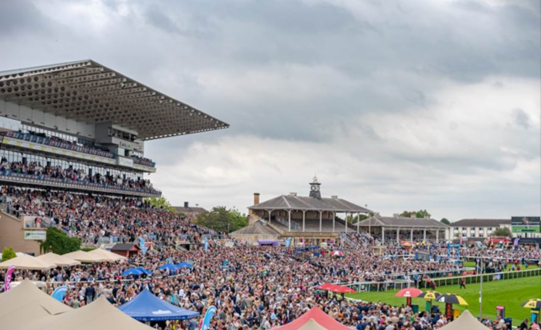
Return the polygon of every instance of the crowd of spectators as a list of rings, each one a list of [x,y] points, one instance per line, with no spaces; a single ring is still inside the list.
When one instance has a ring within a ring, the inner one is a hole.
[[[9,162],[4,156],[0,163],[0,175],[23,175],[41,179],[53,179],[65,182],[84,184],[95,184],[103,187],[122,188],[147,192],[157,192],[154,188],[150,180],[138,178],[134,179],[117,175],[96,173],[91,175],[84,170],[75,168],[71,165],[67,168],[63,168],[59,166],[48,165],[44,166],[39,162]]]
[[[9,211],[42,217],[74,237],[78,237],[88,245],[97,245],[104,237],[120,242],[135,242],[139,236],[155,246],[146,253],[133,256],[126,262],[93,264],[59,268],[49,271],[16,270],[14,274],[16,281],[26,277],[46,283],[43,289],[50,294],[58,285],[67,285],[69,289],[63,302],[74,308],[84,306],[103,294],[113,304],[120,305],[130,300],[145,288],[160,298],[183,308],[198,311],[202,316],[209,305],[218,307],[211,326],[212,330],[266,329],[292,321],[316,305],[343,324],[361,330],[410,330],[437,329],[449,322],[440,314],[415,313],[407,306],[393,306],[380,302],[364,302],[347,300],[316,289],[318,285],[328,282],[346,284],[391,281],[399,277],[409,279],[414,276],[432,276],[432,272],[453,273],[462,272],[462,266],[448,258],[417,260],[412,258],[392,257],[414,252],[395,244],[386,246],[385,256],[376,254],[372,246],[377,242],[366,233],[348,235],[356,246],[341,246],[342,258],[333,257],[326,248],[298,253],[293,249],[282,247],[257,247],[244,245],[227,247],[211,244],[206,251],[202,246],[191,251],[175,249],[175,241],[180,239],[201,244],[203,235],[217,237],[218,233],[181,220],[178,215],[156,208],[140,200],[115,198],[68,193],[21,189],[9,187],[2,190],[2,198]],[[504,253],[507,263],[532,257],[541,258],[540,252],[518,248]],[[176,321],[157,324],[159,328],[170,330],[196,330],[200,319],[188,321]],[[157,269],[165,263],[179,263],[184,261],[192,264],[194,268],[183,268],[177,273]],[[444,243],[430,247],[419,245],[412,249],[443,255],[448,253]],[[152,271],[152,275],[122,277],[124,271],[135,266]],[[466,247],[460,252],[475,255],[476,247]],[[498,320],[486,323],[489,328],[500,329]],[[501,252],[491,250],[490,254],[499,257]],[[5,274],[0,271],[0,282]]]

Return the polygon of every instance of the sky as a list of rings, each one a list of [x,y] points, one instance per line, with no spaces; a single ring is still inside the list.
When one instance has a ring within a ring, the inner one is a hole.
[[[173,205],[182,205],[184,201],[207,208],[215,206],[235,207],[244,213],[253,201],[253,192],[260,192],[262,201],[291,191],[307,196],[313,175],[318,175],[323,196],[337,195],[386,216],[406,210],[427,209],[435,219],[500,218],[523,215],[539,216],[541,212],[541,35],[540,0],[205,0],[33,0],[0,0],[0,71],[90,58],[230,124],[230,129],[146,142],[146,155],[158,163],[158,171],[148,177]]]

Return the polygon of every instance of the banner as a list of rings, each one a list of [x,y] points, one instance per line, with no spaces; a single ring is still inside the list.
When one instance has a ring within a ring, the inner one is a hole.
[[[210,326],[210,321],[211,323],[212,318],[216,311],[216,307],[214,306],[210,306],[207,310],[204,317],[202,321],[200,330],[208,330]]]
[[[204,242],[204,250],[207,251],[208,251],[208,239],[209,238],[205,237]]]
[[[515,238],[513,245],[516,246],[520,245],[519,244],[520,238],[516,237],[518,238]]]
[[[10,290],[10,284],[12,279],[12,275],[14,271],[15,267],[16,266],[12,265],[8,268],[5,279],[4,291],[6,291]]]
[[[146,243],[144,239],[141,237],[139,237],[139,246],[143,255],[147,254],[146,253],[146,247],[145,243]]]
[[[60,301],[61,302],[64,298],[68,289],[67,286],[61,286],[57,288],[56,288],[52,294],[51,297],[52,297],[58,301]]]

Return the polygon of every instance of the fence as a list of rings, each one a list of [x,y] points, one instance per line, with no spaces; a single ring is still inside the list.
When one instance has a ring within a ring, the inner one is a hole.
[[[468,284],[479,283],[481,279],[481,276],[483,276],[483,282],[487,282],[503,280],[520,278],[536,276],[541,276],[541,268],[534,268],[536,269],[531,269],[516,271],[511,271],[495,273],[487,273],[480,275],[471,275],[459,276],[443,278],[432,278],[431,281],[435,282],[437,286],[452,285],[457,285],[460,283],[461,279],[465,279],[467,285]]]

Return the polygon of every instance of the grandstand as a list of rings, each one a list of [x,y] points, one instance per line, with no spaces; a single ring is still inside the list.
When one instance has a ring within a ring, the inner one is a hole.
[[[145,157],[145,141],[228,128],[228,124],[91,60],[73,62],[0,72],[0,184],[4,187],[16,187],[131,198],[154,197],[162,195],[145,176],[156,172],[156,163]],[[24,236],[23,226],[6,226],[7,213],[2,213],[0,221],[0,249],[9,244],[13,245]]]

